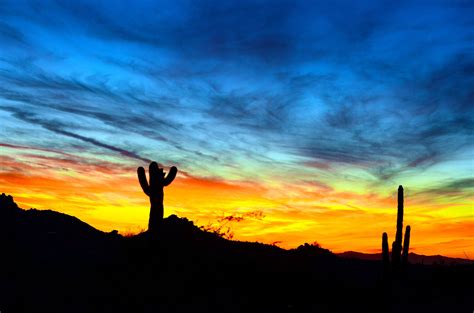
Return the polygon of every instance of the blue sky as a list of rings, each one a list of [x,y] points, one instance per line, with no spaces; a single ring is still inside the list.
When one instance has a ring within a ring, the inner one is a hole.
[[[320,180],[329,185],[344,181],[366,190],[391,190],[403,180],[421,190],[449,190],[455,186],[459,196],[472,198],[473,174],[474,31],[474,3],[469,1],[199,1],[3,1],[0,5],[0,139],[3,143],[60,150],[85,157],[95,157],[117,163],[140,164],[152,159],[167,164],[177,164],[183,172],[199,176],[270,182],[278,179],[296,182],[319,175]]]

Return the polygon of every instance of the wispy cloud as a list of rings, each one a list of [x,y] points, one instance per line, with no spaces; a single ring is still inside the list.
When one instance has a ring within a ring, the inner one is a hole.
[[[472,105],[472,77],[473,59],[468,51],[467,41],[472,32],[464,27],[469,21],[463,12],[473,8],[433,5],[422,22],[410,19],[418,5],[405,3],[387,10],[387,4],[354,6],[350,4],[314,5],[303,2],[283,2],[273,6],[253,4],[190,5],[186,3],[137,4],[119,5],[105,12],[104,5],[83,2],[75,4],[50,3],[44,14],[33,14],[34,5],[10,5],[1,13],[6,19],[3,32],[31,45],[35,53],[23,59],[7,56],[4,60],[8,66],[2,69],[2,80],[10,87],[1,93],[4,99],[69,113],[65,116],[49,111],[60,119],[73,115],[86,116],[126,132],[162,142],[183,154],[223,161],[222,155],[238,154],[253,157],[257,152],[249,145],[226,147],[236,136],[272,151],[305,157],[317,162],[351,164],[364,167],[383,181],[407,169],[430,166],[446,160],[472,140]],[[54,51],[27,35],[29,30],[38,29],[56,39],[62,34],[54,29],[57,24],[78,35],[73,41],[90,44],[91,50],[72,50],[64,43],[62,51]],[[60,65],[77,58],[88,66],[70,71],[52,70],[42,60],[48,50],[60,57],[55,61]],[[431,22],[441,22],[456,30],[457,41],[453,41],[441,27],[434,29],[431,43],[420,37]],[[164,14],[143,15],[139,20],[133,14],[117,20],[121,12],[158,10]],[[101,146],[100,141],[67,131],[63,134]],[[340,13],[340,6],[361,13],[348,17]],[[213,144],[205,143],[205,151],[197,143],[210,136]],[[107,144],[109,150],[128,155]],[[76,27],[84,22],[87,27],[82,31]],[[115,53],[117,47],[125,48],[124,53]],[[403,39],[408,42],[402,46],[395,44]],[[58,16],[53,23],[49,16]],[[442,44],[450,49],[439,50]],[[210,124],[218,125],[218,132]],[[132,79],[125,82],[128,73]]]
[[[208,1],[204,2],[174,1],[119,3],[115,1],[4,1],[0,9],[0,44],[5,47],[0,58],[0,137],[2,158],[11,165],[16,155],[24,162],[71,165],[95,157],[106,163],[89,162],[108,169],[108,162],[125,163],[128,169],[154,158],[165,164],[177,164],[189,184],[193,177],[271,186],[279,191],[260,190],[263,203],[288,189],[307,204],[303,206],[296,200],[298,210],[309,210],[319,205],[310,197],[340,199],[327,206],[361,207],[368,203],[354,200],[353,192],[367,196],[376,194],[375,202],[386,205],[386,195],[392,187],[405,182],[416,185],[416,197],[425,201],[428,195],[437,194],[450,204],[464,202],[471,189],[457,186],[455,182],[469,182],[474,138],[474,52],[472,46],[474,35],[474,5],[469,2],[372,2],[244,1],[234,2]],[[26,153],[14,146],[39,148],[48,155],[43,158]],[[279,202],[274,212],[294,205],[289,199]],[[50,151],[63,151],[63,156]],[[205,179],[198,181],[207,187]]]

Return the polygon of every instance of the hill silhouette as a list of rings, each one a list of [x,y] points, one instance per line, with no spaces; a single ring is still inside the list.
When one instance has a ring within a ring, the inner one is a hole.
[[[114,232],[107,233],[100,231],[72,216],[48,210],[23,210],[16,205],[12,197],[2,194],[0,198],[0,240],[2,251],[0,278],[0,311],[5,312],[421,312],[471,312],[474,306],[473,297],[474,265],[468,264],[438,266],[415,264],[409,264],[404,280],[387,281],[384,277],[381,255],[378,260],[362,260],[340,257],[323,248],[307,244],[291,250],[285,250],[272,245],[227,240],[214,233],[204,231],[188,220],[174,215],[162,220],[158,229],[127,237]]]

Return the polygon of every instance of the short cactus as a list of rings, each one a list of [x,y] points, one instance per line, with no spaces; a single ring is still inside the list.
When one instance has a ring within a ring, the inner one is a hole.
[[[172,183],[176,176],[177,172],[177,168],[172,166],[166,176],[162,168],[160,168],[156,162],[151,162],[149,166],[149,181],[147,181],[144,167],[139,167],[137,171],[139,182],[144,192],[150,199],[150,213],[148,227],[148,231],[153,232],[157,230],[163,221],[164,209],[163,203],[164,197],[164,193],[163,188]]]
[[[402,256],[402,264],[406,265],[408,262],[408,255],[409,251],[410,237],[411,228],[412,227],[408,226],[406,228],[404,240]]]
[[[384,265],[384,271],[389,271],[390,262],[389,259],[388,237],[388,236],[386,232],[384,232],[382,236],[382,257]]]
[[[410,233],[411,229],[409,225],[406,228],[406,230],[403,245],[403,255],[402,252],[402,239],[404,207],[404,191],[402,186],[400,184],[398,191],[398,202],[397,221],[396,236],[395,240],[392,245],[392,257],[391,255],[392,263],[392,272],[396,274],[400,271],[401,265],[404,269],[408,261],[408,257],[410,237]],[[384,231],[382,238],[382,259],[384,264],[384,268],[386,272],[390,269],[389,253],[388,249],[388,235]]]

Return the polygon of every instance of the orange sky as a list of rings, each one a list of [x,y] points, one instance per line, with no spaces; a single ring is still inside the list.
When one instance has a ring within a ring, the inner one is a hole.
[[[305,242],[317,242],[335,252],[352,250],[364,252],[380,252],[381,235],[385,230],[389,235],[389,240],[393,240],[396,223],[396,191],[398,186],[393,186],[393,190],[384,194],[343,190],[339,191],[323,183],[311,182],[296,184],[277,181],[269,183],[199,177],[181,171],[172,185],[165,189],[165,215],[176,214],[194,221],[198,225],[217,224],[217,218],[232,215],[245,217],[242,221],[229,224],[235,235],[234,239],[272,243],[277,242],[279,246],[287,248],[295,247]],[[22,151],[14,157],[6,155],[1,156],[0,191],[13,195],[17,203],[24,208],[51,209],[73,215],[101,230],[108,231],[116,229],[123,233],[137,232],[146,228],[149,209],[148,199],[142,192],[135,176],[136,166],[105,161],[86,162],[79,157],[65,157],[63,152],[37,150],[25,147],[3,147],[3,151]],[[441,254],[454,257],[474,257],[474,222],[472,216],[472,197],[444,204],[442,199],[429,199],[411,191],[411,186],[405,184],[405,225],[410,224],[412,228],[411,251],[422,254]],[[256,218],[249,212],[259,212]]]
[[[412,252],[474,258],[474,108],[473,104],[474,66],[472,14],[470,1],[428,1],[421,6],[408,0],[388,9],[384,1],[307,1],[265,2],[219,1],[212,5],[205,1],[115,1],[113,7],[96,0],[85,6],[79,1],[51,1],[41,7],[25,1],[1,1],[0,18],[0,192],[9,193],[23,208],[51,209],[71,214],[104,231],[138,232],[147,226],[149,204],[135,177],[137,168],[153,161],[180,169],[176,180],[165,190],[165,215],[174,214],[193,220],[197,225],[214,225],[225,216],[238,216],[240,220],[229,223],[237,239],[275,243],[287,248],[315,241],[336,252],[349,250],[379,252],[383,231],[393,240],[396,226],[397,188],[403,184],[406,198],[405,223],[412,226]]]

